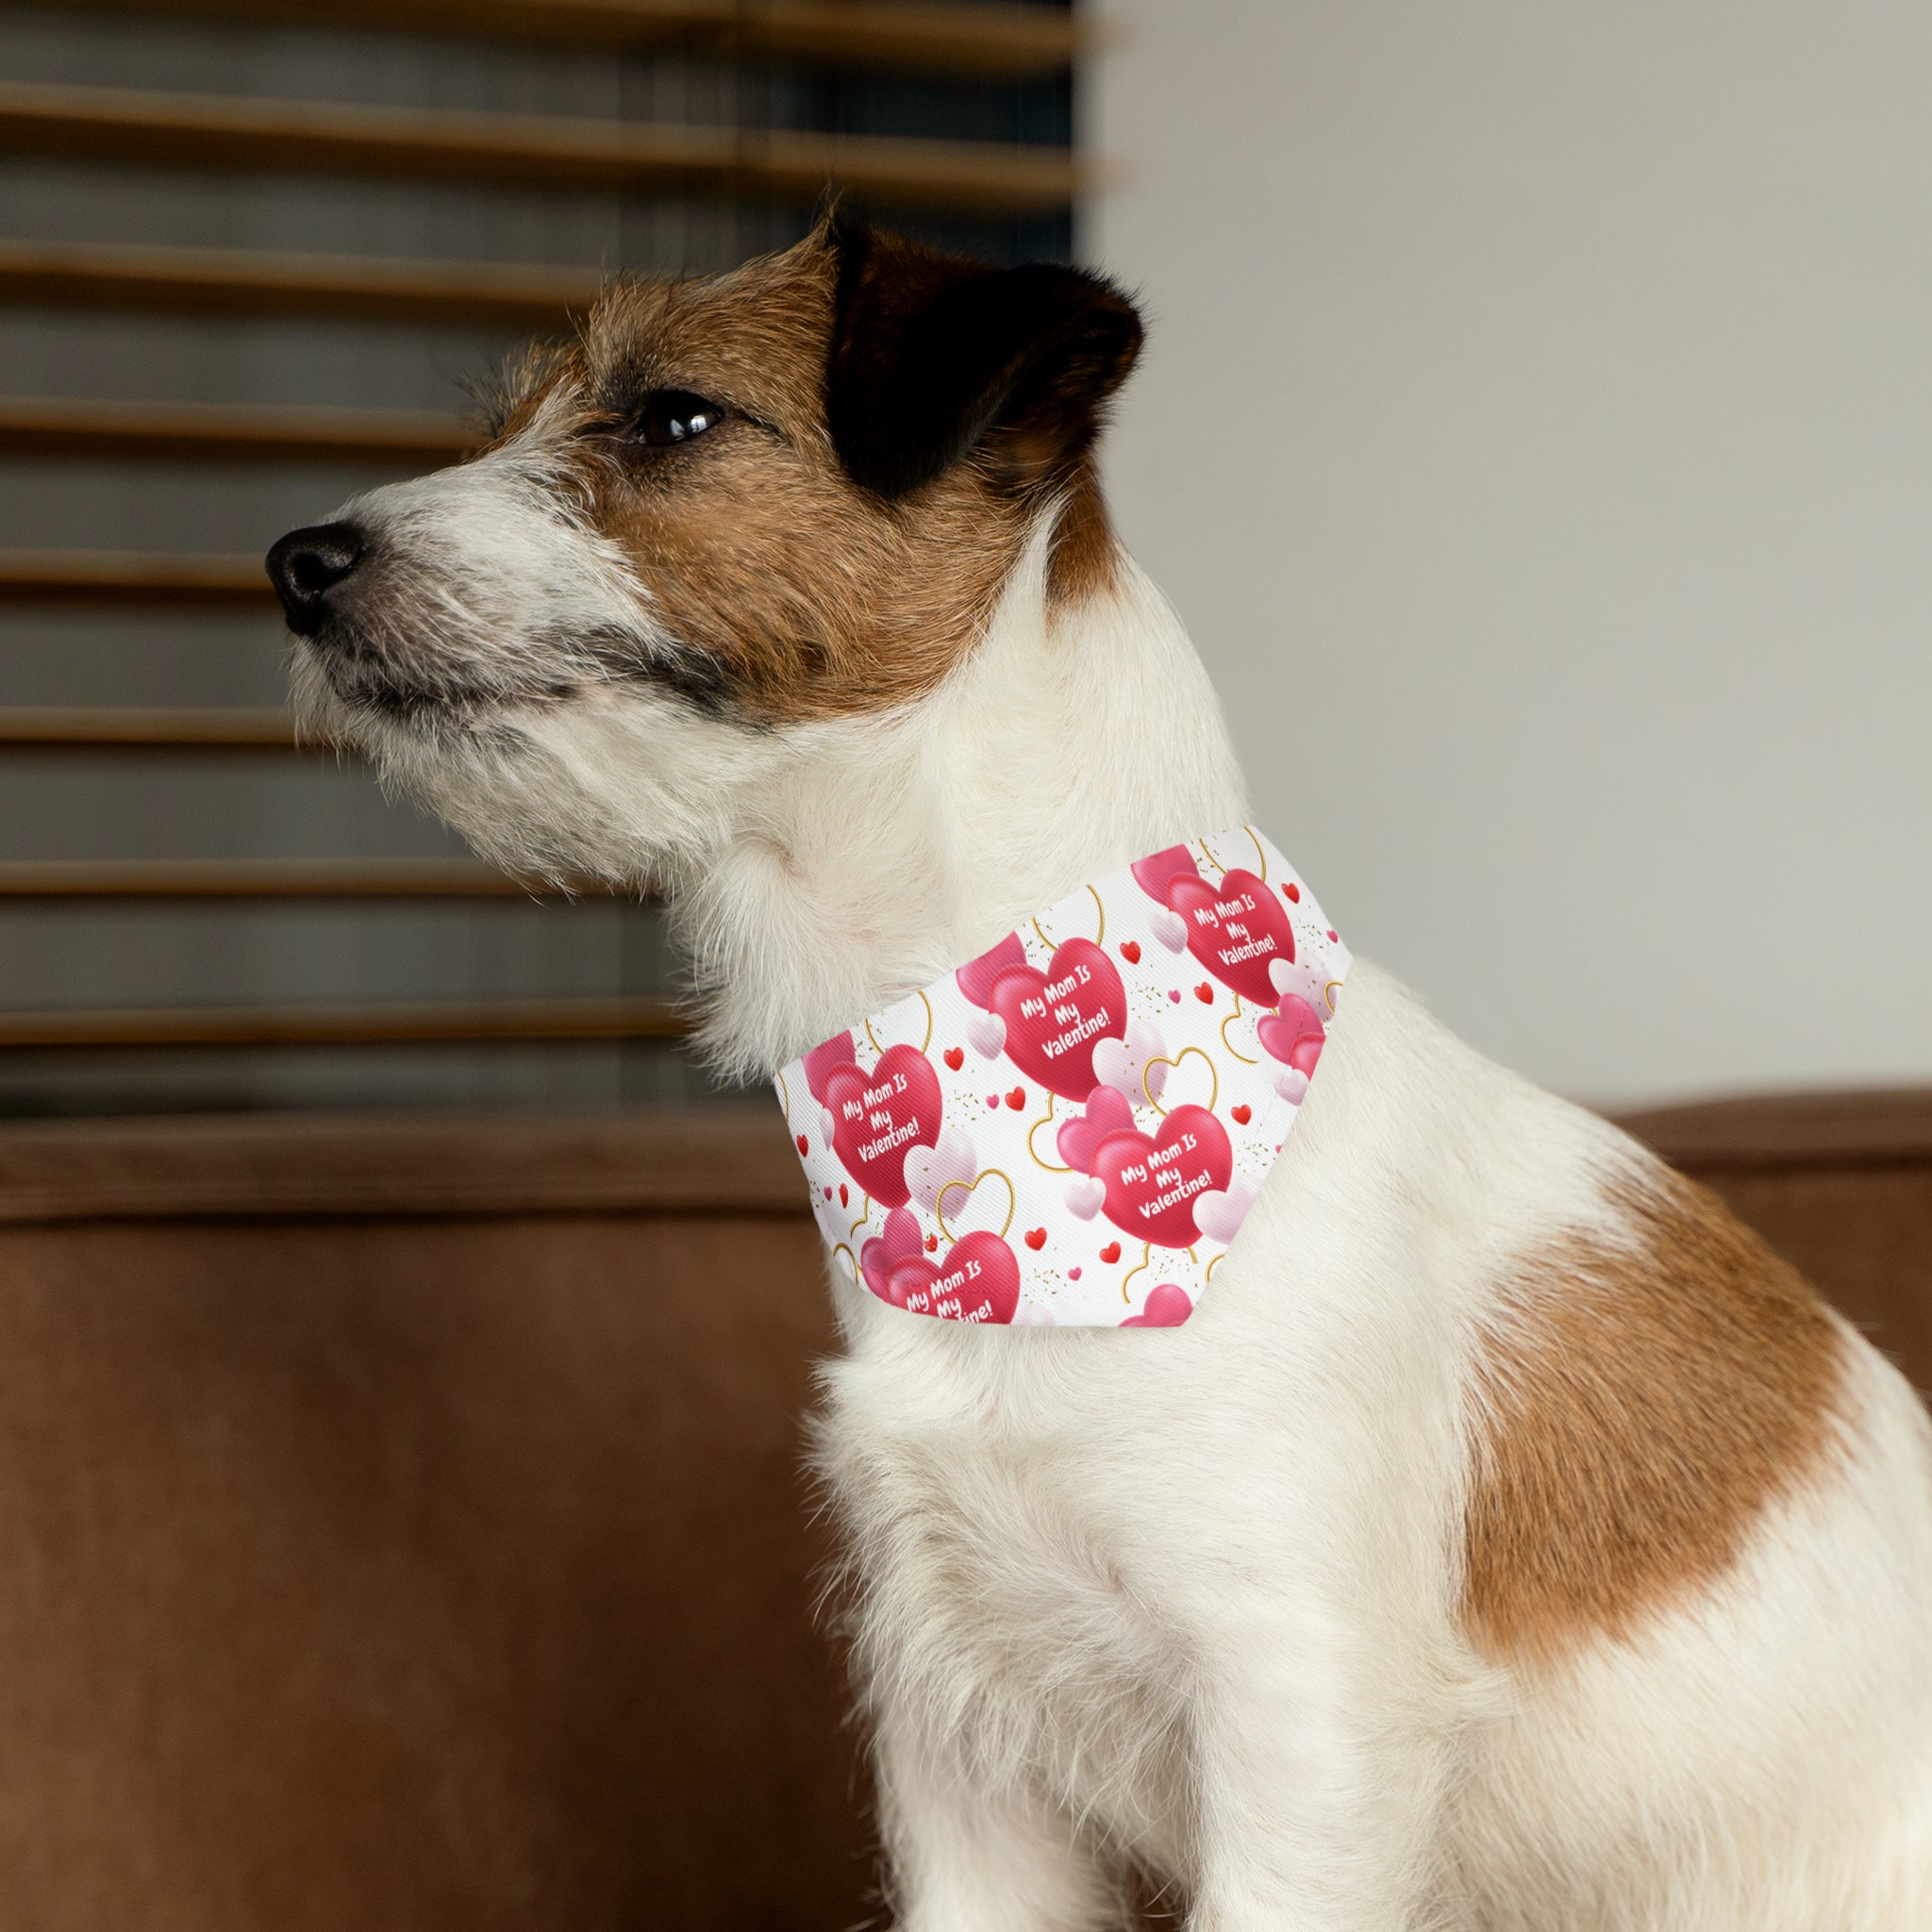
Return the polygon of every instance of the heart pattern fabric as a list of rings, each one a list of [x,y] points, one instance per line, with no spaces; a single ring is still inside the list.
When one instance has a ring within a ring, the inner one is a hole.
[[[1350,958],[1306,884],[1265,838],[1242,826],[1165,849],[1085,886],[1017,926],[941,981],[826,1041],[783,1069],[776,1086],[836,1274],[864,1305],[967,1324],[1159,1328],[1186,1324],[1208,1297],[1210,1271],[1238,1237],[1306,1097],[1332,1024]]]

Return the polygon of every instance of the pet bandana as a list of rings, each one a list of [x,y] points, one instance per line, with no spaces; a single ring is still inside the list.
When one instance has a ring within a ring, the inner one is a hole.
[[[778,1074],[777,1089],[832,1258],[879,1299],[910,1313],[964,1322],[1128,1327],[1177,1326],[1192,1313],[1289,1134],[1317,1062],[1351,957],[1306,887],[1265,838],[1243,826],[1156,854],[1078,890],[948,976],[819,1046]]]

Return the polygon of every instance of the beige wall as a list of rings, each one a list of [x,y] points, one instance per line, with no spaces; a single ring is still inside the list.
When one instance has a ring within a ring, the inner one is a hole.
[[[1112,441],[1108,471],[1124,531],[1187,616],[1232,712],[1263,817],[1358,948],[1404,975],[1476,1044],[1559,1089],[1596,1098],[1932,1076],[1932,10],[1862,0],[1819,5],[1272,5],[1251,0],[1112,0],[1124,37],[1090,92],[1086,136],[1131,172],[1087,225],[1084,250],[1141,291],[1154,334]]]

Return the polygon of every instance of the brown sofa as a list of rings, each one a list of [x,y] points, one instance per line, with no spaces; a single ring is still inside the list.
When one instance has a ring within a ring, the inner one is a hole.
[[[864,1790],[834,1660],[808,1614],[824,1546],[809,1524],[799,1458],[812,1358],[831,1341],[814,1236],[782,1131],[764,1114],[604,1123],[307,1119],[11,1125],[0,1141],[0,1924],[41,1932],[272,1932],[691,1926],[779,1932],[856,1925],[874,1910]],[[1631,1124],[1724,1192],[1925,1383],[1932,1383],[1932,1093],[1743,1102],[1645,1115]]]

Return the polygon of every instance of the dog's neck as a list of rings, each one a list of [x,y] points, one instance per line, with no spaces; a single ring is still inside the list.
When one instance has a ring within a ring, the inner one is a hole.
[[[897,715],[798,728],[746,796],[746,809],[724,849],[703,862],[674,899],[674,921],[694,961],[707,1006],[706,1044],[728,1072],[758,1076],[973,957],[1082,883],[1151,852],[1245,817],[1243,787],[1214,693],[1175,614],[1141,570],[1123,555],[1109,588],[1071,608],[1055,608],[1047,592],[1044,541],[1031,545],[974,655],[935,694]]]

